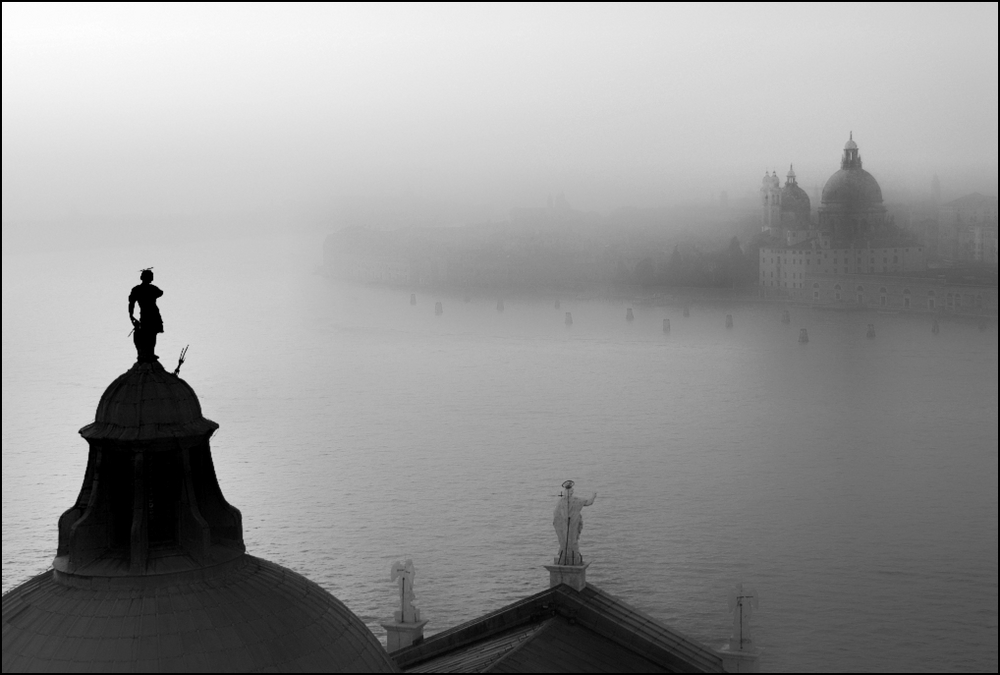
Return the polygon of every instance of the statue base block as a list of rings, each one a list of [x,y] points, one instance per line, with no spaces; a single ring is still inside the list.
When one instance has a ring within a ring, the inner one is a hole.
[[[413,623],[390,623],[380,624],[387,630],[387,652],[391,653],[412,645],[423,639],[423,629],[428,621],[424,620]]]
[[[760,659],[762,650],[755,648],[747,650],[732,650],[728,645],[716,651],[723,658],[723,670],[727,673],[756,673],[760,672]]]
[[[582,591],[586,586],[586,571],[590,564],[586,563],[583,565],[576,566],[564,565],[546,565],[545,567],[550,573],[550,588],[553,588],[561,584],[565,584],[578,591]]]

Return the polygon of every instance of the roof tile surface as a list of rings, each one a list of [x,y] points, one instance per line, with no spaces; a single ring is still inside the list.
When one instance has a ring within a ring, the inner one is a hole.
[[[137,578],[135,587],[101,587],[95,584],[65,585],[50,571],[30,580],[3,596],[3,671],[64,670],[68,671],[101,670],[150,671],[177,670],[276,671],[395,671],[394,665],[374,636],[342,603],[309,580],[272,563],[245,555],[241,562],[227,567],[219,576],[194,583],[184,583],[184,573],[168,584],[146,577]]]

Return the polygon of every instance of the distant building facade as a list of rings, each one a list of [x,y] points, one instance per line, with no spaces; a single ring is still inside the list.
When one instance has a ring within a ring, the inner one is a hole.
[[[935,235],[938,253],[941,257],[960,263],[986,264],[997,267],[998,201],[996,197],[989,197],[976,192],[942,205],[938,212],[938,220]]]
[[[923,246],[905,247],[861,248],[833,248],[829,238],[816,237],[805,241],[785,246],[760,248],[760,277],[759,284],[762,288],[793,290],[807,288],[808,280],[817,275],[875,275],[880,274],[895,275],[924,270],[926,266]]]
[[[799,298],[819,305],[854,306],[861,308],[876,308],[881,310],[986,315],[996,316],[998,305],[997,287],[952,283],[933,277],[914,277],[883,275],[852,275],[819,273],[810,277],[806,288],[794,294]]]

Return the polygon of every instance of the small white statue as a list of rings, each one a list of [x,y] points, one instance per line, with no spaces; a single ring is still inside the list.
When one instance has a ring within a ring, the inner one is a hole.
[[[412,603],[416,596],[413,591],[413,580],[415,576],[415,569],[411,559],[407,559],[405,563],[399,562],[394,563],[391,569],[390,580],[399,582],[400,600],[400,610],[395,612],[395,622],[400,623],[415,623],[420,621],[420,610],[413,607]]]
[[[579,536],[583,528],[582,513],[582,508],[593,504],[597,495],[595,491],[590,499],[579,498],[573,495],[574,481],[568,480],[561,485],[565,491],[556,506],[554,514],[553,525],[558,537],[560,549],[559,554],[555,561],[556,565],[569,565],[578,566],[584,563],[578,547]]]
[[[758,597],[754,589],[744,589],[743,584],[738,584],[729,595],[729,610],[734,613],[733,633],[730,639],[730,650],[753,650],[753,643],[750,628],[750,620],[753,611],[758,605]]]

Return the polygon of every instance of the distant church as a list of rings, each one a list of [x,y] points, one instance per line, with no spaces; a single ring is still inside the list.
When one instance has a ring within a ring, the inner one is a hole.
[[[762,231],[787,240],[786,244],[818,237],[837,247],[859,247],[876,234],[886,221],[886,213],[879,184],[871,174],[863,169],[859,150],[852,133],[843,150],[840,169],[830,177],[823,188],[818,223],[812,220],[810,198],[798,184],[794,170],[790,165],[783,188],[776,173],[766,173],[759,188]]]
[[[884,281],[861,277],[895,276],[924,271],[926,267],[924,248],[916,243],[900,241],[891,228],[886,228],[887,220],[880,187],[873,175],[863,169],[859,149],[852,134],[843,149],[839,170],[829,177],[823,189],[817,220],[812,219],[809,196],[798,186],[794,171],[790,168],[785,185],[780,188],[777,175],[765,174],[760,190],[762,231],[771,239],[759,251],[759,285],[762,296],[861,305],[875,304],[885,307],[896,304],[915,308],[912,292],[898,287],[896,298]]]

